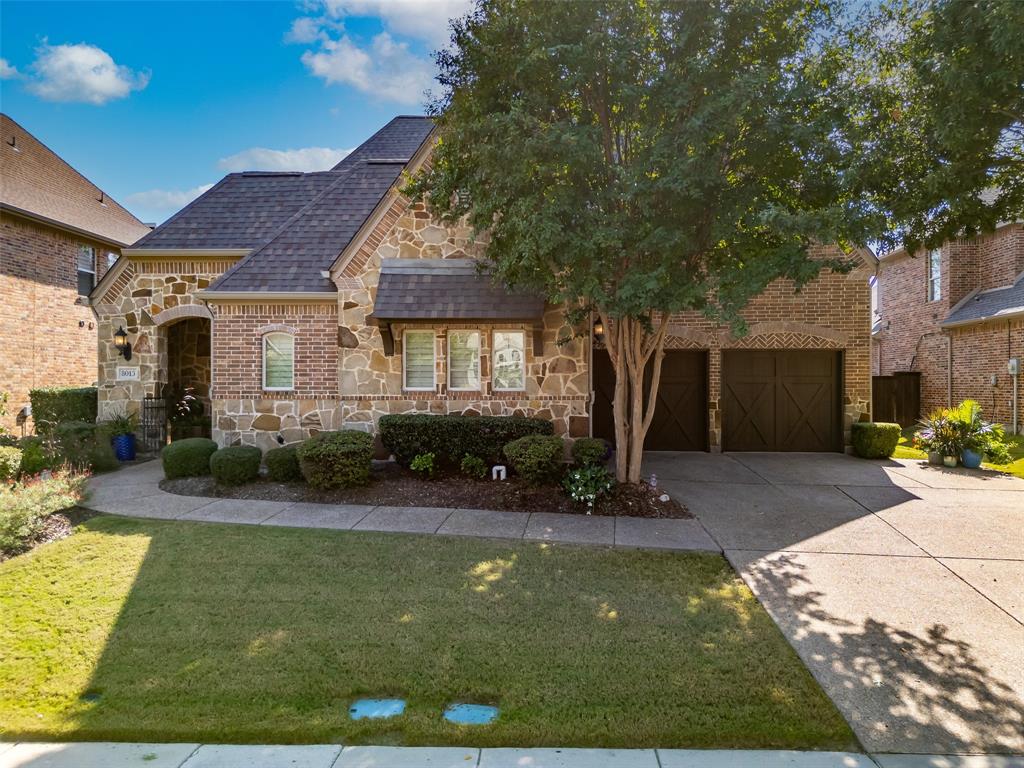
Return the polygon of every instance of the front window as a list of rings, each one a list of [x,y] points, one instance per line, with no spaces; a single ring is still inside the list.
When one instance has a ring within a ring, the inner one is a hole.
[[[941,299],[941,249],[935,249],[929,252],[928,263],[928,301],[936,301]]]
[[[408,390],[433,391],[435,386],[435,335],[434,330],[428,331],[405,331],[403,335],[403,354],[404,388]]]
[[[294,390],[294,339],[292,335],[285,333],[268,333],[263,338],[263,390]]]
[[[525,335],[523,331],[495,331],[493,335],[493,389],[502,391],[521,390],[525,389]]]
[[[480,333],[476,331],[451,331],[448,336],[448,389],[453,390],[480,390]]]
[[[77,287],[79,296],[88,296],[92,290],[95,284],[96,265],[95,258],[95,251],[91,246],[81,245],[79,247],[77,259]]]

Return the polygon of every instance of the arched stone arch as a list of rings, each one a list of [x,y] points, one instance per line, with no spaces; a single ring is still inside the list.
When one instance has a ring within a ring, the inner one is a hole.
[[[270,324],[261,327],[256,331],[257,335],[261,337],[270,333],[281,332],[289,334],[294,336],[298,334],[298,328],[284,324]]]
[[[166,309],[153,316],[155,326],[164,326],[185,318],[199,318],[213,321],[212,313],[205,306],[196,304],[186,304]]]

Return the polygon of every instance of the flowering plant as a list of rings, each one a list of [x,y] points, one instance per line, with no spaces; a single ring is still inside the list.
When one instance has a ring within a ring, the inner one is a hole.
[[[571,470],[564,479],[563,486],[568,494],[574,501],[587,504],[587,514],[591,514],[595,502],[598,497],[610,491],[615,484],[615,480],[611,474],[603,465],[590,465]]]

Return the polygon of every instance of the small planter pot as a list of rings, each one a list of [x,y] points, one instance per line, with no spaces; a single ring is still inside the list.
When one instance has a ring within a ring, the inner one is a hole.
[[[112,437],[112,445],[117,459],[122,462],[131,461],[135,460],[136,456],[136,443],[134,434],[123,434]]]
[[[936,451],[932,451],[928,453],[928,464],[937,466],[943,464],[943,457],[941,452]]]
[[[943,456],[943,465],[946,467],[953,468],[957,467],[958,463],[958,456]]]
[[[979,468],[982,461],[982,455],[979,453],[969,449],[966,449],[962,451],[961,460],[964,467],[974,469]]]

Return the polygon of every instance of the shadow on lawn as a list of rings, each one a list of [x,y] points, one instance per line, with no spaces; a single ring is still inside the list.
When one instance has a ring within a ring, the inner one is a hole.
[[[785,554],[769,559],[756,560],[745,568],[756,585],[759,598],[794,641],[798,652],[844,712],[856,711],[851,726],[870,751],[890,751],[884,744],[896,742],[907,751],[921,753],[981,752],[1018,754],[1024,750],[1024,703],[1014,690],[979,662],[970,643],[952,636],[947,627],[934,623],[919,635],[870,618],[857,624],[832,614],[822,606],[824,594],[814,590],[797,556]],[[786,614],[780,614],[778,606],[787,606]]]

